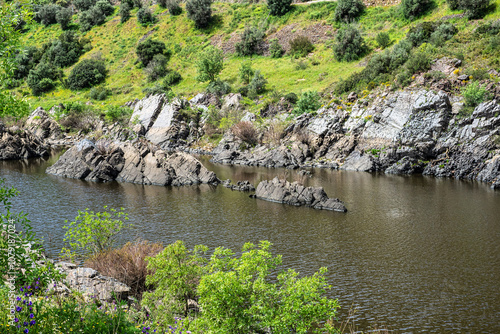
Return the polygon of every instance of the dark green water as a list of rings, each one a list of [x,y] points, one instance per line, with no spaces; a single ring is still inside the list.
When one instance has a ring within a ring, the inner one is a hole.
[[[357,309],[354,320],[365,331],[369,325],[385,326],[396,332],[473,333],[500,333],[500,194],[482,184],[417,176],[405,177],[341,171],[314,170],[312,177],[304,180],[308,185],[323,185],[328,195],[342,198],[349,210],[348,214],[320,211],[303,207],[292,207],[249,198],[247,193],[234,192],[223,187],[199,186],[176,188],[114,183],[98,184],[46,175],[44,170],[57,160],[53,157],[47,161],[37,160],[0,162],[0,175],[22,192],[15,202],[15,208],[29,214],[35,230],[45,238],[46,247],[52,255],[57,254],[62,244],[64,219],[74,219],[79,209],[99,210],[104,205],[124,207],[135,227],[127,236],[127,240],[139,237],[168,244],[182,238],[189,246],[201,243],[210,247],[225,246],[237,251],[247,241],[271,240],[276,253],[282,254],[284,265],[309,275],[323,266],[329,267],[329,279],[333,286],[331,296],[338,299],[343,308],[342,318],[351,306]],[[285,175],[291,180],[299,179],[297,172],[275,169],[213,165],[203,158],[203,163],[222,179],[259,181]]]

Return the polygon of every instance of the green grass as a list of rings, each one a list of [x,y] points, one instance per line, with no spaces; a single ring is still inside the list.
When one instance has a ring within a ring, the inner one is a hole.
[[[138,26],[134,9],[129,21],[121,25],[120,17],[116,14],[108,19],[104,25],[94,28],[84,35],[91,40],[93,48],[80,58],[84,59],[101,55],[106,61],[109,71],[106,86],[114,92],[105,102],[93,101],[95,105],[104,108],[109,105],[121,105],[128,101],[145,96],[142,89],[155,85],[147,81],[142,69],[136,62],[135,48],[142,37],[146,36],[163,41],[170,50],[176,50],[169,63],[169,68],[176,70],[182,74],[183,80],[173,89],[175,93],[189,98],[206,88],[206,84],[195,81],[196,71],[194,64],[200,50],[209,44],[212,37],[220,35],[227,40],[231,34],[243,32],[245,25],[257,25],[268,31],[278,31],[288,24],[297,24],[300,28],[320,22],[333,25],[332,32],[340,26],[333,19],[334,3],[319,3],[295,7],[291,12],[282,17],[269,17],[266,5],[260,4],[242,4],[214,3],[212,7],[215,18],[211,26],[202,30],[196,29],[192,21],[188,19],[185,11],[177,17],[169,15],[167,10],[154,6],[154,13],[159,19],[157,24],[147,27]],[[226,55],[225,66],[220,78],[230,82],[234,90],[241,86],[238,77],[238,69],[242,61],[251,60],[253,68],[261,71],[268,81],[268,91],[274,89],[286,92],[300,93],[309,90],[323,91],[336,82],[361,69],[366,60],[348,63],[340,63],[335,60],[331,48],[333,41],[316,44],[312,59],[302,59],[307,65],[307,69],[297,69],[297,61],[288,56],[278,59],[260,56],[242,58],[234,55]],[[394,43],[403,38],[411,25],[425,21],[436,20],[443,16],[458,13],[450,11],[445,4],[445,0],[437,0],[437,6],[423,17],[413,22],[404,21],[398,14],[397,7],[376,7],[368,8],[360,19],[359,24],[372,51],[376,49],[375,36],[382,31],[388,32]],[[15,90],[27,96],[33,107],[40,106],[48,109],[53,105],[68,101],[89,102],[88,91],[74,92],[61,87],[41,97],[30,97],[28,88],[25,84]],[[478,43],[468,43],[475,25],[463,19],[454,21],[462,31],[456,39],[470,60],[484,58]],[[28,32],[23,35],[23,45],[41,45],[57,37],[61,32],[58,25],[46,27],[33,23]],[[496,10],[486,15],[487,20],[500,17],[500,0],[495,0]],[[65,76],[69,75],[72,67],[64,69]],[[456,45],[449,51],[456,52]]]

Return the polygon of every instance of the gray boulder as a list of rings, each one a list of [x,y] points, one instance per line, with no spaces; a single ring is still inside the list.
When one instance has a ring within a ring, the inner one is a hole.
[[[39,137],[35,136],[31,131],[22,130],[18,128],[6,129],[3,124],[0,123],[0,160],[25,159],[46,156],[48,153],[48,148]]]
[[[164,94],[159,94],[157,95],[152,95],[144,98],[136,103],[134,109],[130,122],[134,124],[142,124],[147,131],[154,123],[163,106],[164,102],[166,98]]]
[[[305,205],[317,209],[321,209],[342,212],[346,212],[347,210],[344,205],[339,199],[333,198],[328,198],[322,187],[306,187],[296,182],[291,183],[285,180],[280,180],[277,176],[271,181],[264,181],[260,182],[256,190],[255,198],[261,199],[274,202],[287,204],[297,206]]]
[[[43,108],[39,107],[33,111],[27,120],[25,126],[27,130],[31,132],[36,136],[43,140],[48,138],[53,139],[57,139],[62,137],[62,132],[60,127],[55,120],[53,120]]]

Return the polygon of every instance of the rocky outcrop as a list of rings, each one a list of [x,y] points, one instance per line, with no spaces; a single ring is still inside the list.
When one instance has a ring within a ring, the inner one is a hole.
[[[297,206],[305,205],[317,209],[329,210],[341,212],[346,212],[347,210],[343,203],[339,199],[333,198],[329,198],[322,187],[306,187],[296,182],[291,183],[285,180],[280,180],[277,176],[271,181],[261,181],[257,187],[255,197],[260,199]]]
[[[83,297],[88,300],[95,298],[107,302],[111,302],[116,299],[121,300],[126,300],[131,288],[113,278],[101,275],[98,271],[90,268],[79,268],[74,264],[66,262],[56,263],[56,267],[66,276],[62,285],[51,286],[52,291],[59,293],[68,293],[71,289],[82,293]]]
[[[38,106],[31,114],[27,120],[25,126],[27,130],[31,132],[36,136],[41,139],[58,139],[62,137],[62,133],[61,128],[57,122],[49,116],[47,112],[42,108]]]
[[[4,125],[0,123],[0,160],[26,159],[31,158],[40,157],[48,155],[48,146],[38,137],[28,130],[22,130],[17,127],[13,127],[6,129]]]
[[[120,142],[113,143],[104,141],[95,142],[88,140],[83,140],[64,153],[54,165],[48,168],[46,172],[50,174],[72,178],[104,182],[115,180],[119,181],[150,185],[160,185],[165,186],[170,185],[177,186],[203,183],[216,184],[220,182],[214,173],[207,170],[199,161],[189,154],[181,152],[170,154],[156,148],[156,146],[139,141],[126,143]]]
[[[248,181],[247,180],[243,181],[239,181],[238,180],[236,184],[231,184],[231,180],[229,179],[221,183],[223,186],[232,190],[247,192],[250,192],[255,191],[255,187]]]

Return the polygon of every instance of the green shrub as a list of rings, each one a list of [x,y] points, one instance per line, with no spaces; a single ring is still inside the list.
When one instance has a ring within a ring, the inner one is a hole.
[[[447,0],[450,9],[460,9],[465,10],[466,15],[470,19],[479,19],[483,17],[486,13],[491,4],[491,0]]]
[[[56,20],[60,25],[62,30],[66,30],[68,29],[72,19],[72,13],[71,9],[67,8],[62,8],[57,12],[56,16]]]
[[[139,43],[136,48],[136,53],[143,66],[146,67],[149,63],[149,62],[153,60],[154,56],[160,54],[166,54],[166,48],[165,43],[149,38],[144,41]]]
[[[220,96],[227,94],[231,92],[231,87],[229,83],[225,81],[219,80],[221,79],[217,79],[215,80],[210,82],[206,89],[207,94],[208,93],[213,94]]]
[[[72,31],[65,31],[59,36],[58,40],[52,41],[45,53],[43,57],[43,61],[49,62],[58,67],[62,67],[63,68],[68,67],[74,64],[78,61],[80,57],[85,51],[87,40],[83,39],[79,39],[77,35]]]
[[[339,0],[337,6],[335,10],[335,20],[339,22],[343,21],[344,22],[348,23],[353,21],[362,14],[365,8],[364,3],[360,0]]]
[[[121,23],[125,23],[126,22],[130,19],[131,15],[130,13],[131,9],[130,5],[126,2],[122,2],[120,6],[119,13],[119,14],[121,18]]]
[[[239,257],[230,250],[221,247],[216,249],[209,262],[207,273],[202,275],[197,289],[202,315],[196,322],[204,332],[213,333],[262,333],[271,328],[274,333],[306,333],[319,323],[332,320],[339,306],[336,300],[328,299],[325,295],[327,290],[331,288],[326,281],[326,268],[322,268],[315,275],[298,278],[298,273],[291,269],[274,276],[282,262],[281,256],[274,256],[270,251],[271,243],[262,240],[258,247],[250,243],[244,245]]]
[[[300,57],[304,57],[314,50],[314,47],[312,43],[309,39],[308,37],[301,35],[294,37],[290,42],[290,54],[297,58]]]
[[[429,41],[434,45],[437,46],[441,46],[447,41],[451,39],[458,31],[458,30],[452,23],[446,22],[437,27],[435,31],[431,34]]]
[[[137,13],[137,20],[139,24],[143,26],[147,26],[153,24],[157,21],[156,17],[154,17],[150,9],[148,8],[140,8]]]
[[[104,101],[110,94],[111,96],[111,91],[108,89],[104,87],[92,87],[89,94],[91,99],[97,100],[100,101]]]
[[[29,46],[24,49],[18,52],[15,57],[16,63],[16,68],[14,69],[13,76],[16,79],[22,79],[28,76],[30,70],[34,68],[41,60],[43,55],[43,51],[34,46]]]
[[[405,39],[399,42],[399,43],[395,45],[391,53],[390,54],[390,65],[391,69],[396,69],[405,64],[409,57],[411,52],[412,46],[411,42],[409,40]]]
[[[400,10],[404,18],[412,20],[421,16],[430,8],[432,4],[432,0],[402,0],[400,6]]]
[[[107,0],[100,0],[96,2],[95,7],[97,7],[105,16],[109,16],[113,14],[115,9],[111,3]]]
[[[123,207],[119,212],[115,209],[104,206],[104,211],[100,212],[95,212],[88,209],[84,211],[79,211],[74,221],[62,227],[66,230],[64,241],[70,248],[64,247],[61,252],[64,254],[78,254],[85,257],[95,255],[112,249],[116,243],[118,235],[124,228],[128,228],[124,221],[128,220],[128,215],[123,211]]]
[[[425,72],[430,69],[431,65],[431,57],[425,52],[421,51],[417,51],[417,52],[412,53],[411,57],[410,57],[405,65],[409,72],[409,73],[413,74],[423,72]]]
[[[62,72],[57,68],[54,65],[43,62],[38,64],[34,69],[30,70],[27,80],[28,85],[32,91],[33,95],[38,96],[45,92],[52,90],[55,86],[57,82],[62,76]]]
[[[109,122],[113,123],[118,121],[122,121],[124,123],[128,121],[133,112],[133,110],[127,107],[110,106],[107,110],[105,115],[105,119]]]
[[[168,86],[173,86],[178,84],[182,79],[182,78],[181,74],[176,71],[169,71],[165,77],[164,82],[165,85]]]
[[[179,5],[179,0],[161,0],[158,2],[161,7],[166,8],[168,9],[170,14],[174,16],[179,15],[182,13],[182,9]]]
[[[315,91],[307,91],[303,93],[302,94],[301,96],[298,100],[294,109],[294,114],[299,115],[306,113],[312,112],[317,110],[321,107],[319,94]]]
[[[274,16],[280,16],[284,15],[290,11],[291,10],[291,6],[292,0],[267,0],[267,5],[270,11],[270,14]]]
[[[285,51],[281,45],[279,43],[277,38],[275,38],[270,41],[271,42],[269,47],[270,55],[273,58],[281,58]]]
[[[105,81],[108,72],[104,63],[104,61],[100,60],[90,59],[86,59],[76,65],[72,70],[66,82],[68,86],[71,90],[79,90],[92,87],[101,83]]]
[[[48,26],[57,23],[57,18],[56,18],[58,13],[62,8],[58,5],[53,4],[49,4],[41,7],[36,16],[40,23],[46,26]]]
[[[413,73],[411,72],[406,68],[404,68],[396,77],[396,82],[400,87],[404,87],[408,86],[411,82]]]
[[[77,9],[81,12],[89,10],[94,6],[97,0],[73,0],[73,3]]]
[[[411,42],[414,47],[418,46],[425,42],[429,41],[432,34],[436,28],[436,24],[432,22],[423,22],[411,27],[406,36],[407,40]]]
[[[264,33],[263,31],[256,27],[246,27],[244,31],[241,36],[241,41],[235,44],[236,53],[241,56],[246,56],[256,54],[260,54],[262,50],[262,45],[263,41]]]
[[[283,98],[291,104],[296,104],[297,100],[298,102],[298,96],[294,93],[293,92],[286,94]]]
[[[264,92],[266,87],[267,81],[264,77],[260,72],[260,70],[256,70],[258,71],[255,71],[254,75],[248,86],[249,92],[251,94],[260,94]]]
[[[197,70],[197,75],[196,80],[203,82],[209,81],[211,82],[215,81],[217,77],[224,67],[223,60],[223,51],[213,46],[209,46],[202,52],[196,64]]]
[[[249,62],[242,62],[239,69],[239,77],[242,82],[246,84],[249,84],[255,72],[251,67],[251,63]]]
[[[488,34],[492,36],[496,35],[500,33],[500,20],[496,20],[492,22],[488,22],[481,24],[476,28],[475,33],[478,34]]]
[[[194,21],[196,28],[204,28],[208,26],[211,20],[212,16],[212,10],[211,8],[212,0],[188,0],[186,3],[186,9],[188,18]]]
[[[473,67],[466,70],[466,74],[470,76],[474,80],[479,81],[489,79],[489,77],[490,77],[487,69],[483,68],[477,68]]]
[[[340,61],[351,61],[359,59],[362,56],[366,49],[365,43],[361,35],[361,32],[355,27],[351,25],[347,25],[338,30],[335,40],[335,43],[333,49],[336,59]]]
[[[475,107],[489,99],[490,95],[486,88],[481,86],[477,81],[475,81],[465,86],[467,87],[462,88],[461,92],[466,102],[466,106],[471,107]]]
[[[455,10],[459,9],[461,0],[448,0],[446,1],[448,5],[448,6],[451,10]]]
[[[388,47],[391,43],[390,37],[388,33],[384,32],[380,32],[376,37],[377,44],[378,44],[380,48],[384,49]]]
[[[155,81],[159,79],[159,78],[163,78],[167,73],[168,72],[167,68],[167,64],[169,59],[162,54],[158,54],[153,57],[153,58],[148,64],[144,71],[145,71],[146,75],[147,75],[148,81]]]
[[[92,7],[90,10],[84,11],[79,14],[80,31],[84,32],[89,31],[94,26],[102,25],[105,21],[106,17],[102,11],[97,7]]]

